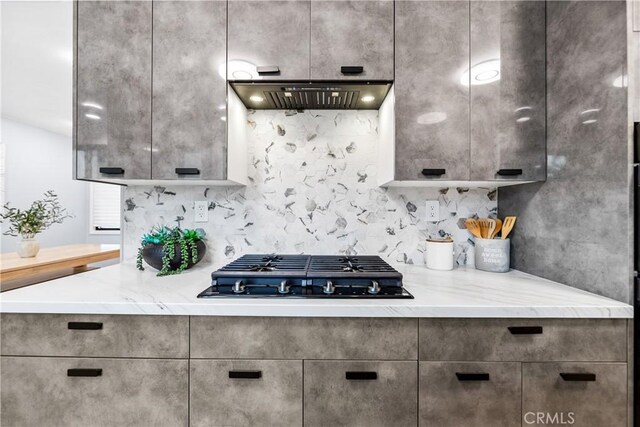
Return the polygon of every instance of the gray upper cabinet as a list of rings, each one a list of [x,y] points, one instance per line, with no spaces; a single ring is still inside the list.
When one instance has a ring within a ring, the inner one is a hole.
[[[470,21],[471,55],[470,82],[471,116],[471,180],[511,180],[538,181],[546,179],[546,121],[545,98],[546,75],[545,68],[545,2],[535,1],[482,1],[472,0]]]
[[[310,2],[305,0],[297,1],[255,1],[229,0],[228,5],[228,80],[249,80],[266,78],[270,80],[308,80],[310,75],[309,70],[309,62]]]
[[[154,3],[153,14],[153,101],[152,178],[165,180],[172,179],[202,179],[213,180],[225,178],[226,156],[226,81],[217,71],[221,66],[224,70],[226,55],[226,2],[214,1],[160,1]]]
[[[151,149],[151,64],[152,2],[128,1],[108,1],[77,2],[76,14],[77,18],[76,143],[76,172],[79,179],[103,180],[108,178],[131,179],[149,179],[151,175],[150,153]]]
[[[469,86],[460,80],[469,65],[469,3],[457,1],[400,1],[396,3],[395,48],[395,180],[413,181],[430,179],[469,180]]]
[[[343,0],[323,1],[313,0],[311,4],[311,78],[315,80],[394,80],[394,4],[392,0],[380,1]],[[356,67],[355,69],[345,69],[341,67]],[[362,67],[362,71],[358,71],[357,67]]]

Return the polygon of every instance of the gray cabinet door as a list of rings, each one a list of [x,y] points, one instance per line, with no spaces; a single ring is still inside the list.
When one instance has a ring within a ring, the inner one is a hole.
[[[277,361],[246,360],[242,361],[220,360],[191,360],[190,365],[190,425],[195,426],[300,426],[302,422],[302,360]]]
[[[464,1],[398,1],[396,5],[395,40],[395,115],[396,143],[395,179],[412,181],[431,179],[454,180],[469,180],[469,86],[461,81],[469,62],[469,4]]]
[[[618,363],[525,363],[522,367],[523,392],[522,425],[574,425],[584,427],[618,427],[627,426],[627,364]]]
[[[149,179],[151,170],[151,62],[152,6],[150,1],[82,1],[77,3],[77,64],[76,97],[77,107],[76,162],[77,178],[102,180],[110,178]]]
[[[24,357],[1,357],[0,362],[2,387],[0,391],[1,409],[1,424],[8,426],[93,426],[186,426],[188,421],[188,360],[108,359]]]
[[[383,426],[401,427],[406,426],[415,426],[417,421],[417,362],[339,361],[308,361],[304,360],[304,426],[364,426],[368,427]]]
[[[486,426],[501,427],[520,426],[521,404],[521,364],[516,362],[504,363],[420,362],[419,397],[419,424],[423,426],[456,427],[460,426],[473,427],[482,427]]]
[[[394,0],[374,1],[350,0],[327,1],[313,0],[311,4],[311,78],[321,80],[394,80]],[[363,71],[359,73],[343,73],[341,66],[361,66]]]
[[[226,80],[216,70],[225,66],[226,54],[226,2],[216,1],[162,1],[154,3],[153,14],[153,126],[152,179],[224,179],[226,174]]]
[[[471,0],[471,43],[470,93],[471,101],[471,180],[515,180],[538,181],[546,179],[546,136],[545,5],[543,1],[487,1]],[[507,173],[514,175],[501,175]]]
[[[228,65],[227,76],[228,80],[253,80],[258,79],[281,80],[309,80],[309,60],[310,4],[309,0],[275,1],[259,1],[230,0],[228,4]],[[256,67],[278,67],[279,72],[260,75]]]

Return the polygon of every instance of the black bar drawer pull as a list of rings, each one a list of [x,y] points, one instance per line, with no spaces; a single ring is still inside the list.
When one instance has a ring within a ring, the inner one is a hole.
[[[592,373],[560,373],[560,377],[565,381],[574,382],[596,382],[596,374]]]
[[[102,330],[103,328],[103,323],[99,322],[68,322],[68,329],[73,330]]]
[[[261,75],[276,75],[280,74],[279,66],[257,66],[256,69],[258,74]]]
[[[524,174],[522,169],[501,169],[497,171],[497,174],[501,176],[516,176]]]
[[[125,173],[125,171],[123,168],[115,167],[100,167],[98,171],[102,174],[111,175],[121,175]]]
[[[377,378],[377,372],[373,371],[347,371],[345,374],[345,378],[348,380],[376,380]]]
[[[197,168],[175,168],[175,173],[179,175],[199,175],[201,171]]]
[[[490,377],[489,373],[462,373],[456,372],[456,376],[459,381],[489,381]]]
[[[228,375],[230,379],[260,379],[262,376],[262,372],[260,371],[229,371]]]
[[[513,327],[508,327],[508,329],[512,335],[529,335],[542,334],[543,332],[543,327],[541,326],[511,326]]]
[[[440,176],[445,174],[447,170],[443,169],[423,169],[422,171],[422,175],[427,176]]]
[[[364,70],[363,66],[341,66],[341,73],[343,74],[350,75],[354,75],[361,74],[365,71]]]
[[[80,368],[76,368],[72,369],[67,369],[67,376],[72,377],[97,377],[102,376],[102,369]]]

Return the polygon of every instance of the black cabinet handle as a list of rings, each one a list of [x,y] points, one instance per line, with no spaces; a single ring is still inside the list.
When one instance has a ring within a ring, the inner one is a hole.
[[[511,326],[513,327],[508,327],[508,329],[512,335],[529,335],[542,334],[543,332],[543,327],[541,326]]]
[[[258,379],[262,377],[262,372],[260,371],[229,371],[228,375],[230,379]]]
[[[501,169],[497,171],[497,175],[504,176],[516,176],[524,174],[522,169]]]
[[[423,169],[422,171],[422,175],[427,176],[440,176],[445,174],[447,170],[443,169]]]
[[[125,171],[123,168],[115,167],[100,167],[99,170],[100,173],[108,175],[121,175],[125,173]]]
[[[377,378],[377,372],[373,371],[349,371],[345,372],[345,378],[348,380],[376,380]]]
[[[489,373],[462,373],[456,372],[455,374],[458,380],[461,381],[489,381],[490,379]]]
[[[201,171],[197,168],[175,168],[175,173],[179,175],[199,175]]]
[[[560,373],[560,377],[565,381],[576,382],[596,382],[596,374],[592,373]]]
[[[102,330],[103,328],[103,323],[99,322],[68,322],[68,329],[73,330]]]
[[[279,66],[257,66],[256,68],[258,75],[279,75],[280,73]]]
[[[341,66],[341,73],[347,75],[353,75],[362,74],[364,70],[363,66]]]
[[[97,377],[102,376],[102,369],[80,368],[76,368],[72,369],[67,369],[67,376],[72,377]]]

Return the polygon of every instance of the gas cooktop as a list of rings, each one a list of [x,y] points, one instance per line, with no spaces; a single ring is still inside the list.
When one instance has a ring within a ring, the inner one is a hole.
[[[253,254],[243,256],[212,273],[212,285],[197,296],[200,298],[233,297],[326,298],[414,298],[402,285],[402,275],[378,256],[274,255]]]

